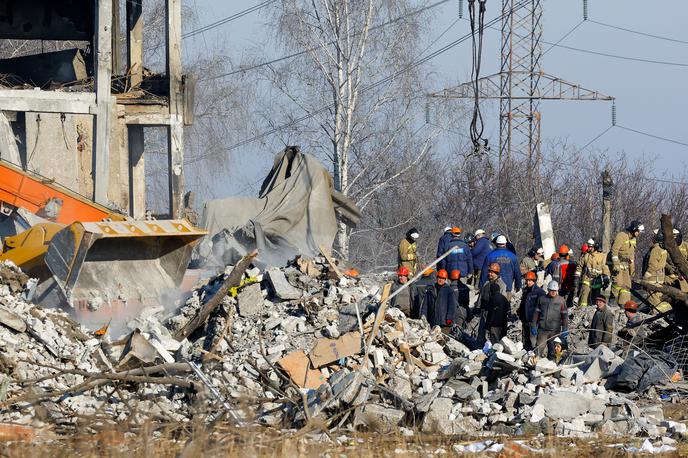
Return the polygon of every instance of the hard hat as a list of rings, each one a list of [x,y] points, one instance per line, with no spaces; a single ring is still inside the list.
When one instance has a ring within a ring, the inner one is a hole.
[[[476,240],[475,236],[471,234],[467,234],[464,238],[465,243],[472,243],[476,241]]]
[[[412,232],[410,235],[411,238],[415,240],[419,238],[419,234],[416,232]]]
[[[434,269],[432,268],[428,268],[423,271],[423,276],[427,277],[431,275],[434,271]]]
[[[673,235],[677,235],[680,234],[680,230],[679,230],[675,228],[673,228],[672,233]]]
[[[638,304],[635,302],[631,300],[628,300],[624,305],[624,310],[628,311],[637,312],[638,308]]]
[[[453,226],[446,226],[443,231],[446,232],[447,232],[451,231],[452,227]]]
[[[574,255],[574,250],[571,246],[571,248],[569,248],[568,254],[570,255]]]
[[[631,221],[631,222],[627,228],[627,231],[631,233],[634,232],[639,231],[640,233],[644,232],[644,227],[643,225],[640,221],[636,220]]]
[[[437,278],[447,279],[448,278],[448,274],[446,270],[444,269],[440,269],[437,274]]]
[[[497,237],[501,235],[500,232],[499,232],[496,231],[491,233],[490,239],[494,241]]]
[[[528,271],[525,276],[526,281],[527,280],[530,280],[535,281],[537,277],[536,274],[532,271]]]
[[[486,232],[482,229],[477,229],[474,234],[475,237],[479,237],[480,236],[485,235]]]
[[[461,234],[461,229],[458,227],[452,227],[451,230],[452,234]]]
[[[490,263],[487,270],[495,273],[500,273],[501,269],[500,265],[497,263]]]
[[[542,255],[544,254],[544,249],[541,247],[536,250],[536,252],[537,254]]]
[[[404,266],[400,266],[397,272],[397,275],[400,276],[409,276],[410,272],[408,268]]]
[[[548,290],[551,291],[559,291],[559,285],[557,281],[553,280],[549,282],[548,286]]]
[[[586,253],[588,251],[589,247],[587,243],[584,243],[581,247],[581,251],[584,253]]]
[[[591,238],[587,241],[587,245],[590,246],[594,246],[596,243],[594,239],[592,238]]]
[[[496,239],[496,244],[499,245],[505,245],[507,244],[507,240],[505,236],[503,235],[499,235]]]
[[[461,276],[461,274],[460,270],[456,269],[455,269],[451,271],[450,278],[452,280],[460,280]]]
[[[569,252],[569,250],[568,246],[564,245],[561,245],[558,252],[560,255],[564,255],[564,256],[568,254]]]
[[[559,337],[555,337],[553,340],[554,345],[555,344],[559,343],[558,344],[562,345],[563,343],[563,342]]]

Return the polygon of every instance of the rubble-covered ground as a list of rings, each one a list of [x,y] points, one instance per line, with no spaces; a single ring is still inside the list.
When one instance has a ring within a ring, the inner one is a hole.
[[[171,454],[184,451],[183,455],[241,453],[249,446],[252,454],[319,454],[329,452],[371,454],[496,452],[522,456],[536,453],[577,455],[583,451],[604,450],[610,456],[634,451],[686,453],[688,411],[684,407],[685,384],[666,382],[641,392],[616,392],[609,386],[625,359],[603,346],[576,363],[559,365],[524,351],[517,339],[521,323],[514,323],[508,337],[487,350],[470,348],[437,328],[431,330],[425,321],[409,319],[395,308],[377,311],[386,278],[378,274],[354,279],[342,274],[322,257],[311,260],[298,259],[289,267],[245,270],[241,287],[230,288],[228,295],[218,293],[233,268],[199,286],[172,316],[165,316],[164,307],[151,308],[129,325],[134,332],[121,336],[89,332],[70,319],[66,312],[44,309],[26,302],[29,279],[11,264],[2,265],[0,287],[0,441],[14,441],[11,450],[40,452],[42,446],[73,447],[87,454],[106,446],[113,453],[156,451]],[[220,304],[201,325],[189,330],[198,313],[212,303]],[[591,309],[574,314],[572,329],[586,325]]]

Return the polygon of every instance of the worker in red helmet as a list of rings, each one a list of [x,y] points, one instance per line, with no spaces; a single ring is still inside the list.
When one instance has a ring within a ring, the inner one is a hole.
[[[522,293],[520,304],[517,310],[517,314],[522,323],[522,341],[525,350],[530,351],[535,349],[535,338],[531,334],[531,324],[537,305],[538,300],[541,296],[545,296],[546,292],[536,284],[537,278],[536,272],[528,271],[525,275],[525,286]]]
[[[450,284],[457,298],[458,305],[455,323],[459,329],[463,330],[468,319],[470,311],[469,306],[470,291],[467,285],[462,280],[461,271],[456,269],[455,269],[450,272]]]
[[[406,287],[391,299],[390,304],[393,307],[399,308],[406,316],[410,316],[411,312],[411,293],[410,288]],[[401,289],[402,286],[407,283],[410,273],[408,268],[404,266],[400,266],[397,271],[397,278],[393,283],[391,292],[393,293]]]
[[[559,258],[551,262],[545,271],[546,275],[550,277],[550,280],[556,281],[559,285],[559,295],[565,298],[568,307],[573,306],[575,294],[578,287],[580,274],[577,270],[576,263],[569,256],[570,251],[568,245],[562,245],[559,249]]]
[[[440,326],[444,331],[448,331],[454,326],[457,306],[457,298],[452,288],[448,283],[449,274],[445,269],[438,270],[435,284],[426,288],[424,306],[422,314],[427,320],[431,327]]]
[[[647,332],[644,325],[642,323],[643,319],[638,312],[638,305],[634,300],[629,300],[623,304],[624,313],[627,319],[626,325],[618,333],[621,341],[618,343],[623,347],[629,347],[634,350],[637,350],[637,347],[643,347],[647,336]]]

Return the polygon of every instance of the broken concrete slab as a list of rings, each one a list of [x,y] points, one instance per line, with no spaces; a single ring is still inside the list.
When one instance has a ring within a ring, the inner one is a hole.
[[[549,394],[543,394],[537,399],[536,403],[544,406],[545,412],[547,417],[554,419],[570,420],[586,413],[590,410],[591,399],[579,393],[564,391],[556,391]]]
[[[301,298],[304,293],[290,284],[287,280],[283,271],[277,268],[268,268],[265,272],[267,278],[270,284],[273,294],[277,297],[283,300],[293,300]]]
[[[468,434],[480,429],[480,425],[476,420],[469,416],[457,416],[452,413],[454,404],[452,400],[447,398],[438,398],[433,401],[423,421],[421,430],[426,433],[434,434],[451,435]]]
[[[18,332],[22,333],[26,331],[26,324],[21,316],[9,310],[4,307],[0,307],[0,324],[5,326]]]
[[[383,433],[396,433],[403,420],[406,415],[404,411],[377,404],[366,404],[365,406],[357,408],[355,413],[353,426],[356,428],[363,427],[368,430]]]
[[[264,299],[261,290],[260,285],[256,283],[243,287],[237,296],[239,315],[245,318],[259,316],[264,311]]]

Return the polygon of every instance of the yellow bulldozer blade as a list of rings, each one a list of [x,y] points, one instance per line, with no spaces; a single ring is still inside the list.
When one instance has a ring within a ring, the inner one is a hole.
[[[176,294],[190,260],[193,247],[207,232],[195,227],[185,220],[161,220],[157,221],[125,221],[79,222],[71,224],[55,234],[49,245],[45,261],[62,296],[75,310],[77,318],[88,327],[99,327],[109,320],[119,321],[133,317],[145,306],[153,304],[167,305],[168,299]]]

